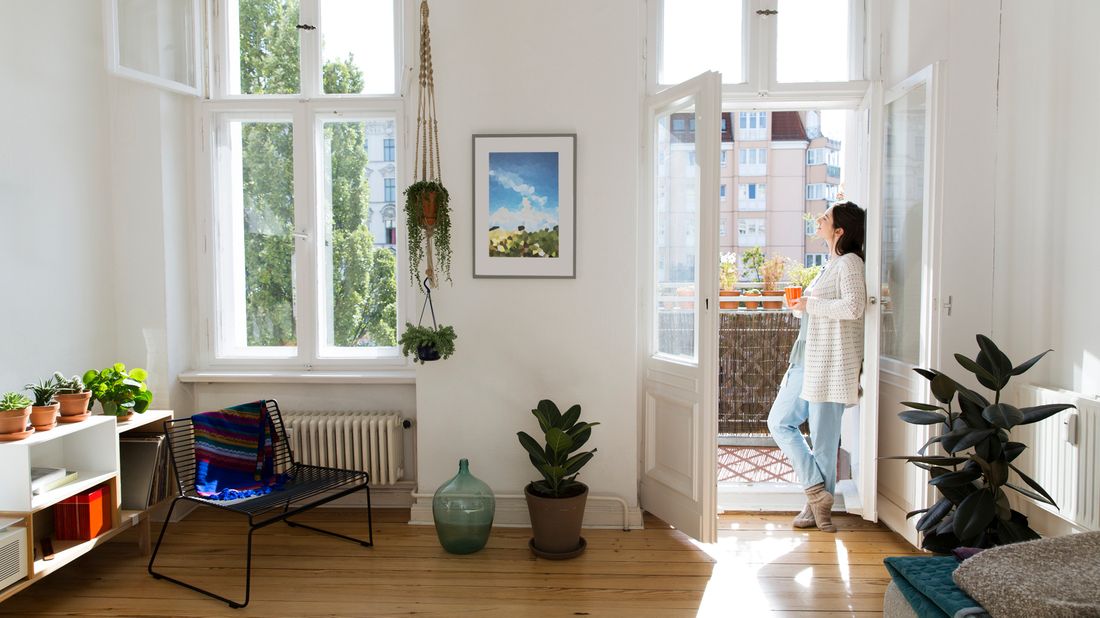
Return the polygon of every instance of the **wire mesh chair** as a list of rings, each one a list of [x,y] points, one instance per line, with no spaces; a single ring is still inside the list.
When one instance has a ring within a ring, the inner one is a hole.
[[[277,403],[273,400],[265,400],[273,432],[274,471],[285,475],[286,481],[280,489],[269,493],[233,501],[218,501],[201,497],[195,488],[197,465],[195,455],[195,431],[191,418],[166,422],[166,436],[179,494],[173,499],[148,565],[148,571],[154,578],[166,580],[225,602],[232,608],[242,608],[249,603],[253,532],[282,520],[292,527],[298,527],[352,541],[366,547],[373,547],[373,526],[370,508],[369,476],[367,472],[302,464],[295,461]],[[248,522],[244,600],[237,602],[191,584],[155,571],[154,564],[175,508],[183,500],[245,516]],[[368,541],[292,521],[290,517],[341,498],[363,489],[367,497]]]

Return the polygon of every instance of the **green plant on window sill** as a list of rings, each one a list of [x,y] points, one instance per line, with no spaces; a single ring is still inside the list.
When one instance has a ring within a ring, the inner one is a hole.
[[[412,358],[415,363],[448,358],[456,351],[454,342],[457,336],[452,326],[439,325],[435,328],[427,326],[416,326],[406,322],[405,329],[400,338],[399,342],[403,355]]]
[[[143,413],[151,403],[153,396],[144,383],[149,374],[143,369],[135,368],[128,371],[123,363],[117,363],[101,371],[89,370],[83,376],[83,381],[92,393],[88,408],[96,401],[100,401],[105,415],[126,416],[133,412]]]
[[[52,377],[51,377],[36,383],[29,383],[24,386],[25,390],[30,390],[34,396],[34,406],[39,407],[49,406],[54,402],[54,398],[59,389],[57,384]]]
[[[452,252],[450,242],[451,224],[449,202],[449,192],[438,180],[420,180],[408,186],[404,192],[405,197],[406,231],[408,239],[409,264],[411,281],[418,282],[421,278],[419,271],[421,263],[425,256],[425,242],[431,242],[434,259],[439,263],[439,271],[451,282],[450,267]],[[429,226],[433,226],[431,239],[426,238]]]
[[[21,410],[26,408],[32,405],[32,401],[23,394],[16,392],[6,392],[0,399],[0,411]]]

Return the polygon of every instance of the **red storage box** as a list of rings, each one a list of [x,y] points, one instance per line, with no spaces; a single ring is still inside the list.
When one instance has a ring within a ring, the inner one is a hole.
[[[100,486],[80,493],[59,502],[53,507],[55,538],[61,540],[89,540],[110,529],[112,525],[110,498],[110,487]]]

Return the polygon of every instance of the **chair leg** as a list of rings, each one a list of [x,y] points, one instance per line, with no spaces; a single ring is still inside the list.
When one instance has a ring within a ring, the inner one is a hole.
[[[288,518],[282,520],[292,527],[296,527],[354,542],[366,547],[373,547],[373,528],[370,501],[370,492],[369,485],[363,485],[367,495],[368,525],[368,540],[364,540],[328,530],[297,522],[292,521]]]
[[[178,498],[172,501],[156,543],[148,564],[148,572],[156,579],[163,577],[153,570],[154,563],[171,518],[173,511],[179,500]]]

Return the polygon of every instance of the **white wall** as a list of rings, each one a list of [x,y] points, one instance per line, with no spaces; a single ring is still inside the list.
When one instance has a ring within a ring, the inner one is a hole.
[[[108,117],[99,2],[5,2],[5,22],[11,26],[0,40],[0,83],[5,85],[0,107],[4,128],[0,144],[0,226],[4,239],[0,278],[0,391],[16,390],[59,369],[69,375],[112,362],[116,348],[114,250],[117,238],[111,216],[107,154],[109,144]]]
[[[487,0],[475,3],[438,0],[431,5],[432,40],[444,180],[453,198],[454,285],[433,295],[438,317],[457,328],[457,352],[451,359],[418,369],[416,394],[420,491],[430,493],[456,472],[459,458],[470,458],[472,472],[498,492],[516,493],[537,476],[515,436],[518,430],[538,431],[530,411],[542,397],[564,406],[581,403],[585,420],[601,422],[589,443],[600,450],[580,475],[594,493],[613,494],[637,504],[636,250],[641,39],[644,26],[641,3],[635,0],[541,2],[537,0]],[[577,277],[569,280],[472,279],[471,136],[478,133],[551,133],[577,133]]]

